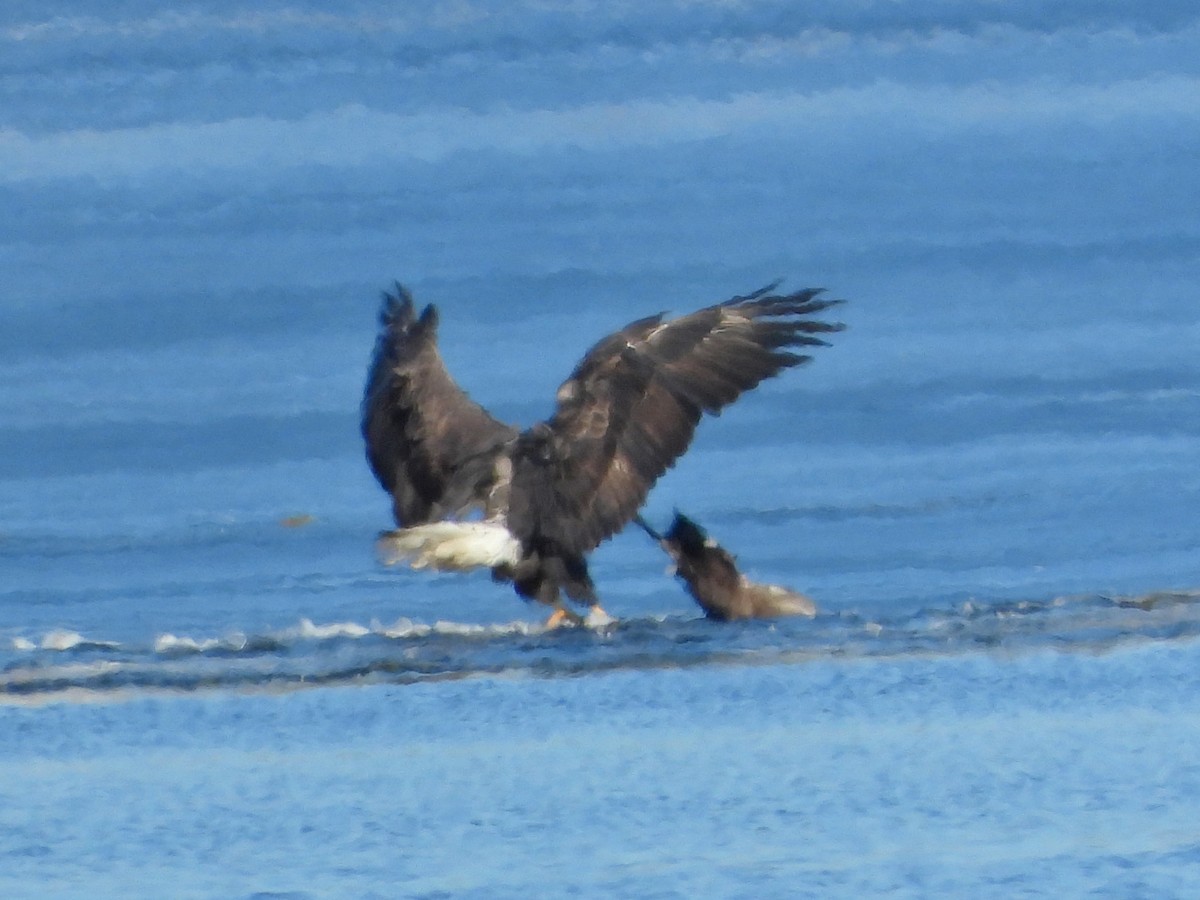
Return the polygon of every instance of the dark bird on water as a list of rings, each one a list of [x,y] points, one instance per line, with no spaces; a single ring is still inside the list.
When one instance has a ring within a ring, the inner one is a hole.
[[[702,527],[677,511],[667,534],[659,534],[638,515],[636,521],[671,557],[676,574],[708,618],[722,621],[789,616],[815,616],[817,607],[809,597],[786,588],[752,581],[738,570],[735,557],[710,537]]]
[[[607,621],[588,570],[586,555],[634,519],[652,486],[689,446],[702,414],[715,414],[766,378],[811,359],[802,350],[827,344],[819,336],[843,328],[813,317],[841,301],[822,299],[817,288],[775,295],[776,284],[669,320],[662,313],[635,321],[594,345],[558,390],[552,417],[523,431],[495,418],[460,389],[445,367],[437,346],[438,312],[431,304],[417,315],[411,295],[402,286],[384,296],[378,336],[364,392],[361,425],[371,470],[392,499],[396,530],[383,534],[378,545],[385,561],[446,570],[491,569],[494,579],[511,582],[519,596],[554,607],[548,624],[584,620],[564,603],[563,595],[587,610],[589,621]]]

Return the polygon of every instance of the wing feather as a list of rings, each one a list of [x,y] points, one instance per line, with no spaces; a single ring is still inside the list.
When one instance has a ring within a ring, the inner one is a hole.
[[[820,298],[818,289],[783,295],[772,294],[776,284],[666,322],[661,315],[636,321],[593,347],[558,392],[558,405],[552,418],[522,435],[515,448],[509,528],[526,543],[548,542],[566,552],[586,552],[630,522],[652,486],[689,446],[702,414],[715,414],[763,380],[811,359],[805,349],[826,344],[820,336],[843,328],[813,317],[839,302]]]
[[[361,408],[361,424],[369,464],[379,483],[392,495],[396,524],[407,526],[458,516],[486,502],[489,490],[494,486],[496,458],[517,435],[517,430],[495,419],[458,386],[446,369],[436,344],[437,311],[429,305],[417,316],[410,292],[397,284],[395,293],[385,294],[379,315],[380,331],[368,372]]]

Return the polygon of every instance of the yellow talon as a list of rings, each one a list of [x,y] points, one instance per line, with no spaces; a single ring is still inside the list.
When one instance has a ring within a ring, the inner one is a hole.
[[[579,617],[566,609],[562,607],[557,607],[551,614],[546,621],[545,626],[547,630],[554,629],[568,625],[577,625],[581,621]]]

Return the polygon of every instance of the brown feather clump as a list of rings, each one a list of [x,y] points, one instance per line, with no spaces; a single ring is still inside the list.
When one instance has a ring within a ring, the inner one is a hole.
[[[722,621],[789,616],[813,617],[816,613],[816,606],[809,597],[784,587],[752,581],[738,570],[735,557],[711,538],[697,523],[677,511],[672,525],[664,535],[659,535],[639,518],[639,523],[658,541],[671,558],[677,575],[708,618]]]

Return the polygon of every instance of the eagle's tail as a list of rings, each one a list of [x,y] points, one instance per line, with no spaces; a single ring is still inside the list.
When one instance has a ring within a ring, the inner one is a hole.
[[[414,569],[432,568],[443,571],[466,571],[477,568],[515,565],[520,557],[520,544],[504,525],[497,522],[481,521],[456,522],[447,521],[426,524],[382,533],[376,544],[381,560],[388,565],[406,563]]]

